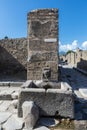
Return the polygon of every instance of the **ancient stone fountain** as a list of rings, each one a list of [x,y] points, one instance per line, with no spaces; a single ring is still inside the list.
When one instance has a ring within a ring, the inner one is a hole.
[[[27,70],[27,81],[23,84],[19,95],[18,114],[19,117],[22,117],[23,115],[22,105],[27,101],[29,102],[33,101],[38,108],[39,110],[39,115],[42,116],[55,116],[68,117],[72,119],[74,118],[74,103],[73,99],[72,90],[68,84],[59,83],[58,78],[59,75],[58,70],[58,35],[59,37],[58,30],[58,9],[38,9],[40,10],[35,10],[28,13],[28,35],[27,39],[28,45],[28,51]]]

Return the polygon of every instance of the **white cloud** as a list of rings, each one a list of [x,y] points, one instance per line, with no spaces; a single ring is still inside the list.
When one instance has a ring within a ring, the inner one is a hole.
[[[82,43],[82,48],[85,50],[87,50],[87,41],[86,41]]]
[[[59,40],[59,51],[62,51],[67,52],[69,50],[75,50],[78,46],[78,42],[79,41],[75,40],[70,44],[62,44]]]

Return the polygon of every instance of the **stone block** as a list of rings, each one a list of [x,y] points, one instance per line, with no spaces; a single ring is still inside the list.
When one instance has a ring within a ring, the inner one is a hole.
[[[40,126],[40,127],[33,129],[36,130],[51,130],[49,129],[48,128],[44,126]]]
[[[27,17],[28,23],[28,37],[29,41],[28,46],[29,49],[28,54],[27,71],[27,79],[30,80],[42,80],[43,78],[43,72],[42,70],[48,67],[49,67],[51,71],[51,76],[50,74],[49,80],[54,80],[58,81],[58,9],[40,9],[33,12],[30,12],[28,15],[28,19]]]
[[[3,128],[5,130],[19,130],[23,128],[23,121],[20,117],[19,119],[15,114],[13,115],[7,120],[8,121],[4,123]]]
[[[80,87],[79,91],[84,98],[87,98],[87,88],[83,88],[81,89]]]
[[[13,113],[7,112],[0,112],[0,124],[1,124],[7,121],[8,119],[12,114]]]
[[[63,90],[59,89],[47,89],[47,91],[44,90],[46,89],[38,89],[30,88],[28,89],[22,89],[19,95],[18,111],[18,116],[21,117],[22,117],[23,112],[22,111],[22,105],[24,102],[25,101],[34,101],[37,106],[38,106],[40,110],[39,109],[40,113],[40,116],[58,116],[67,117],[74,118],[74,101],[72,91]]]
[[[22,106],[23,112],[23,119],[25,124],[25,128],[26,130],[30,130],[31,129],[32,130],[36,124],[37,121],[39,117],[39,112],[38,108],[33,101],[28,102],[30,101],[25,101]]]
[[[42,88],[46,89],[51,88],[56,88],[60,89],[61,87],[61,83],[59,82],[53,82],[40,80],[32,80],[34,81],[30,80],[28,80],[20,87],[23,88]]]

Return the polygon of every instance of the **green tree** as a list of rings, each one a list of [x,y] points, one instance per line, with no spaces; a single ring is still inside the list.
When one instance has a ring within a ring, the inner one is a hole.
[[[8,36],[5,36],[4,39],[8,39]]]
[[[66,55],[72,52],[75,53],[71,50],[68,50],[66,53]]]

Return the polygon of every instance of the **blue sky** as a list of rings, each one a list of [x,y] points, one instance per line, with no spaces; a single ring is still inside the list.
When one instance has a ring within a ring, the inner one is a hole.
[[[26,37],[27,35],[27,13],[32,10],[42,8],[59,8],[59,36],[60,50],[66,51],[70,49],[74,49],[78,47],[82,48],[83,49],[87,49],[87,0],[0,0],[0,39],[2,39],[6,36],[8,36],[10,38],[15,38]]]

